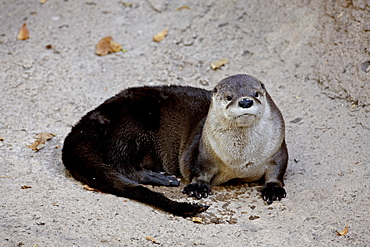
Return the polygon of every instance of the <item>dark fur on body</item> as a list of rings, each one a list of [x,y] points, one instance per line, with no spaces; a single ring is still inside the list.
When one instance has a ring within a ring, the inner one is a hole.
[[[178,186],[180,182],[174,177],[166,175],[184,176],[184,168],[186,172],[185,180],[194,181],[186,187],[184,193],[198,198],[207,197],[210,192],[211,181],[192,180],[202,174],[202,166],[198,164],[198,155],[203,152],[200,148],[203,127],[211,104],[212,92],[198,88],[178,86],[162,86],[146,87],[129,88],[108,100],[94,110],[86,114],[72,130],[65,140],[63,150],[63,162],[73,177],[100,191],[136,200],[159,208],[172,214],[186,217],[195,215],[206,210],[207,206],[174,201],[141,185],[146,184],[169,186]],[[277,182],[267,183],[262,191],[264,199],[270,202],[285,197],[285,191],[282,187],[287,155],[284,141],[281,151],[285,157],[276,175]]]
[[[207,209],[207,207],[172,201],[163,195],[140,185],[140,183],[147,184],[174,186],[179,186],[178,180],[164,175],[158,172],[163,171],[180,177],[179,162],[179,154],[186,144],[193,129],[207,114],[211,96],[210,92],[202,89],[174,86],[164,86],[162,87],[149,87],[131,88],[123,91],[84,116],[72,130],[65,140],[63,150],[63,161],[66,167],[75,178],[101,191],[136,200],[158,207],[175,215],[188,216],[194,215]]]

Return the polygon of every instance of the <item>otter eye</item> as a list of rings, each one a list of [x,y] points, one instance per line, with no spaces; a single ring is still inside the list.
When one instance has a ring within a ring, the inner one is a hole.
[[[254,95],[255,98],[258,98],[260,95],[257,91]]]
[[[230,96],[228,96],[225,98],[229,101],[231,101],[233,97],[229,95]]]

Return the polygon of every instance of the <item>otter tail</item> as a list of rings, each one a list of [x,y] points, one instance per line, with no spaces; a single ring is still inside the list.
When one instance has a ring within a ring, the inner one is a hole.
[[[103,146],[101,135],[104,131],[103,125],[104,119],[99,119],[99,121],[89,121],[89,124],[83,124],[83,120],[75,126],[65,140],[62,152],[62,159],[65,166],[74,178],[86,184],[103,192],[135,200],[158,208],[178,216],[190,217],[207,210],[208,206],[173,201],[162,194],[151,190],[126,177],[111,166],[104,162],[104,157]]]

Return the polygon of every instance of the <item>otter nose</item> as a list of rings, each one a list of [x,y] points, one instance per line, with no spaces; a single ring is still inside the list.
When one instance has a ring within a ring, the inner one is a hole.
[[[243,108],[250,108],[253,104],[253,100],[246,98],[245,98],[240,101],[239,102],[239,106]]]

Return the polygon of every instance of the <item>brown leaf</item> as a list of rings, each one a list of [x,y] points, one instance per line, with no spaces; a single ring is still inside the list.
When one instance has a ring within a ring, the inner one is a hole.
[[[0,141],[4,141],[5,140],[1,137],[0,136]]]
[[[100,56],[104,56],[108,54],[108,53],[115,52],[122,50],[122,46],[118,43],[114,42],[113,38],[111,36],[107,36],[100,40],[96,46],[96,54]]]
[[[228,64],[229,62],[229,60],[225,58],[212,63],[211,66],[212,69],[214,70],[218,69],[224,65]]]
[[[92,191],[96,192],[103,193],[103,192],[97,189],[93,188],[88,185],[83,185],[83,188],[88,191]]]
[[[31,186],[23,185],[22,184],[21,189],[26,189],[33,188]]]
[[[37,139],[33,144],[29,145],[26,145],[30,148],[35,151],[38,151],[44,147],[46,142],[47,141],[56,135],[46,132],[42,132],[38,134],[33,138]]]
[[[183,10],[181,9],[186,9],[190,10],[190,7],[188,6],[182,6],[178,8],[177,7],[176,11]]]
[[[96,54],[100,56],[104,56],[111,52],[110,43],[113,40],[111,36],[108,36],[100,40],[96,46]]]
[[[32,150],[37,152],[38,151],[45,146],[44,145],[44,144],[41,143],[40,140],[36,140],[35,142],[30,145],[26,145],[31,149],[32,149]]]
[[[167,28],[165,29],[159,33],[153,36],[153,41],[157,42],[161,42],[167,35],[169,28]]]
[[[203,219],[198,217],[193,217],[192,220],[194,223],[202,223]]]
[[[43,4],[48,0],[41,0],[39,1],[42,5]]]
[[[113,41],[112,41],[110,45],[112,51],[114,52],[118,52],[118,51],[122,50],[122,46],[120,44]]]
[[[340,232],[336,231],[336,233],[340,236],[345,236],[348,232],[349,227],[348,226],[346,227]]]
[[[51,133],[46,132],[42,132],[40,133],[35,135],[34,138],[39,139],[45,139],[45,141],[46,141],[52,138],[53,137],[57,136],[56,135]]]
[[[29,32],[26,26],[26,22],[25,24],[24,22],[17,36],[17,39],[20,40],[24,40],[29,39]]]
[[[120,0],[119,4],[122,4],[127,7],[131,7],[134,5],[131,3],[129,3],[121,1]]]
[[[152,237],[148,236],[147,235],[146,240],[149,240],[153,242],[153,243],[157,243],[155,239]]]

